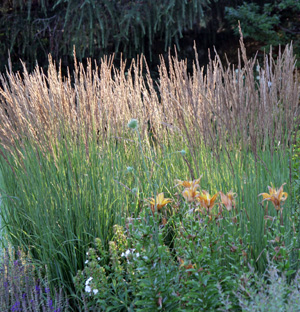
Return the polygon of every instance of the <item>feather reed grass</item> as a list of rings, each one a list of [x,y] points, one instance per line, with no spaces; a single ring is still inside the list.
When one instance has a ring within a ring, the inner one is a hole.
[[[284,146],[290,143],[295,123],[299,122],[299,85],[292,45],[288,45],[275,59],[271,53],[265,56],[264,61],[255,74],[256,57],[248,60],[242,38],[237,68],[231,65],[223,66],[218,55],[205,67],[200,68],[196,58],[192,75],[188,74],[186,61],[180,61],[175,57],[169,56],[168,64],[162,59],[159,67],[158,94],[143,56],[133,61],[126,72],[126,62],[121,63],[119,70],[112,65],[112,57],[102,59],[100,66],[89,61],[86,69],[75,60],[75,72],[63,78],[61,72],[49,55],[49,67],[46,75],[38,65],[32,73],[28,73],[24,65],[22,74],[10,71],[0,75],[2,86],[0,90],[0,139],[2,147],[9,150],[18,150],[23,141],[33,139],[43,149],[53,150],[54,146],[67,132],[74,141],[84,138],[87,150],[89,138],[96,138],[100,144],[110,137],[115,137],[118,141],[128,134],[126,127],[128,120],[134,118],[139,121],[142,139],[151,137],[159,144],[163,144],[175,137],[185,142],[192,150],[202,142],[208,147],[216,151],[221,147],[225,149],[232,147],[245,148],[256,152],[257,148],[270,147],[272,152],[278,143]]]
[[[159,69],[158,92],[143,57],[133,61],[127,71],[125,61],[118,69],[113,66],[111,58],[104,58],[99,66],[89,61],[86,68],[75,60],[75,71],[63,78],[60,69],[49,56],[49,67],[46,75],[38,65],[32,73],[27,72],[25,66],[22,73],[13,73],[10,68],[6,74],[1,74],[0,103],[0,166],[4,179],[2,216],[7,235],[15,246],[21,245],[48,268],[50,283],[61,282],[72,291],[73,276],[84,267],[85,253],[96,237],[100,237],[106,247],[113,234],[112,229],[114,224],[123,222],[125,216],[136,216],[143,205],[143,199],[162,191],[171,194],[174,179],[198,178],[203,172],[203,188],[212,191],[232,189],[240,195],[237,206],[240,211],[246,211],[242,230],[250,232],[250,242],[253,246],[252,259],[259,259],[257,265],[263,268],[265,260],[261,253],[264,247],[261,239],[264,229],[264,211],[259,205],[257,196],[271,181],[280,186],[284,181],[291,185],[289,149],[295,125],[299,122],[299,97],[300,91],[292,45],[287,46],[274,60],[272,52],[266,56],[258,71],[259,81],[255,75],[256,58],[248,60],[242,39],[237,68],[229,65],[223,66],[218,55],[204,68],[200,68],[196,58],[192,75],[188,75],[186,62],[170,56],[167,64],[162,58]],[[126,125],[133,118],[139,121],[139,138],[135,136]],[[294,212],[289,197],[286,204],[292,207],[284,211],[285,225],[289,226],[288,216]]]

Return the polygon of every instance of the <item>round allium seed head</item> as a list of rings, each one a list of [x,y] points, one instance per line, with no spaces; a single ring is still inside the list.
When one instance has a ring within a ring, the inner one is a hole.
[[[128,127],[134,130],[137,129],[138,125],[138,123],[137,119],[131,119],[128,124]]]

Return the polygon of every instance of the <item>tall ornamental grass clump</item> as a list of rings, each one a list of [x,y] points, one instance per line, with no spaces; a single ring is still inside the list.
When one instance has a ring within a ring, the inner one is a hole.
[[[2,163],[1,170],[5,177],[5,186],[1,214],[6,233],[13,245],[19,245],[30,252],[33,257],[48,268],[49,280],[55,283],[63,283],[65,287],[72,287],[73,279],[77,271],[82,269],[87,258],[86,251],[93,246],[94,237],[98,237],[106,250],[113,235],[113,224],[123,224],[127,216],[137,217],[147,204],[146,198],[162,191],[174,198],[174,182],[176,178],[184,179],[193,173],[200,176],[192,162],[192,157],[188,150],[185,156],[176,145],[154,155],[151,147],[143,147],[146,165],[145,169],[142,155],[138,153],[137,141],[126,145],[126,151],[123,144],[116,145],[112,143],[102,147],[90,143],[88,156],[85,145],[73,146],[65,142],[63,146],[55,147],[55,155],[38,153],[38,149],[27,144],[23,151],[23,159],[7,158],[13,164],[14,174],[9,166]],[[289,181],[289,173],[286,169],[289,163],[288,153],[275,153],[271,159],[270,153],[258,153],[262,161],[255,161],[254,155],[235,151],[221,155],[219,159],[212,157],[212,152],[203,146],[197,153],[198,170],[202,173],[201,187],[213,194],[220,190],[226,192],[231,189],[237,193],[236,206],[241,213],[241,230],[243,235],[248,234],[250,246],[249,259],[253,260],[252,265],[263,271],[266,261],[266,242],[263,238],[266,230],[265,209],[257,195],[268,190],[266,186],[273,182],[278,185],[284,181]],[[295,209],[292,204],[291,196],[287,198],[283,212],[287,243],[291,242],[292,236],[300,234],[292,232],[293,221],[297,229],[297,220],[291,221],[290,217],[295,215]],[[276,210],[269,208],[268,216],[276,216]],[[290,258],[291,267],[296,264],[295,259]],[[289,183],[286,191],[290,190]]]
[[[5,180],[5,191],[7,195],[3,200],[2,221],[6,232],[13,244],[21,246],[30,252],[33,257],[48,267],[50,280],[62,281],[66,287],[72,285],[72,277],[83,264],[85,257],[85,250],[96,235],[101,238],[106,246],[111,235],[113,224],[121,222],[121,216],[125,214],[129,196],[119,197],[123,188],[112,180],[123,170],[119,152],[115,150],[112,144],[110,150],[103,151],[96,149],[97,145],[91,146],[87,155],[84,145],[69,144],[66,139],[62,144],[58,144],[52,154],[45,154],[33,144],[24,144],[19,157],[8,159],[13,165],[14,171],[10,172],[10,167],[2,167],[1,171],[7,176]]]
[[[25,68],[22,74],[9,72],[0,75],[2,86],[0,90],[0,155],[1,171],[4,177],[1,215],[9,241],[29,251],[35,259],[48,266],[49,282],[60,283],[71,289],[76,272],[82,269],[86,258],[86,251],[93,243],[94,237],[99,237],[106,251],[113,234],[113,224],[124,222],[126,215],[137,216],[144,207],[144,199],[163,191],[173,195],[174,179],[196,178],[203,174],[203,188],[211,192],[231,189],[239,194],[237,209],[245,212],[241,225],[242,231],[250,231],[250,241],[253,246],[251,253],[256,265],[264,268],[265,259],[262,237],[265,233],[264,210],[257,196],[272,182],[279,186],[286,181],[289,189],[291,184],[289,144],[291,143],[294,125],[299,119],[298,103],[300,90],[295,71],[295,60],[291,46],[287,46],[275,61],[270,53],[258,69],[259,79],[255,76],[256,59],[248,60],[241,40],[242,55],[239,59],[237,70],[230,66],[224,68],[218,57],[208,65],[205,71],[195,61],[194,72],[188,76],[186,62],[170,57],[168,70],[163,60],[159,70],[158,94],[143,58],[133,62],[128,72],[123,62],[117,70],[112,64],[112,58],[103,58],[100,67],[89,62],[86,69],[75,61],[75,72],[64,78],[50,58],[47,75],[38,66],[30,75]],[[289,196],[283,213],[284,225],[288,233],[293,224],[292,215],[296,215]],[[126,126],[132,117],[138,121],[138,131],[134,132]],[[148,74],[143,75],[144,68]]]

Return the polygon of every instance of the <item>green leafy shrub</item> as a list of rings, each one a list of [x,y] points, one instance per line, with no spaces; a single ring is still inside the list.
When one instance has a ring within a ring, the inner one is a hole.
[[[234,32],[239,36],[239,30],[236,28],[239,20],[241,23],[241,27],[244,37],[253,39],[260,42],[263,46],[264,49],[268,49],[270,45],[274,46],[283,45],[293,41],[295,50],[297,53],[300,49],[299,42],[299,31],[297,30],[299,26],[298,16],[300,11],[300,5],[298,1],[285,0],[283,1],[264,1],[259,3],[251,2],[245,2],[236,8],[230,7],[226,7],[225,12],[225,17],[234,28]]]
[[[96,240],[96,247],[88,251],[84,271],[79,271],[75,279],[76,289],[81,296],[87,307],[96,307],[102,311],[120,311],[124,310],[145,311],[161,310],[166,311],[206,311],[226,308],[237,309],[240,303],[233,294],[239,291],[240,280],[244,278],[243,274],[247,274],[249,265],[254,266],[259,259],[253,258],[251,236],[247,228],[243,230],[241,226],[243,212],[238,213],[225,200],[206,210],[190,198],[188,203],[179,198],[167,209],[167,202],[160,193],[156,199],[155,204],[150,200],[150,208],[145,208],[138,218],[128,218],[124,228],[120,226],[114,226],[114,237],[110,244],[109,254],[101,247],[100,240]],[[280,272],[289,276],[297,272],[291,268],[291,263],[296,264],[291,254],[298,250],[296,240],[289,244],[288,236],[285,236],[279,218],[274,217],[272,224],[267,223],[267,230],[266,241],[259,257],[265,252],[266,256],[271,257]],[[224,307],[220,302],[220,294],[223,299]],[[184,198],[187,193],[183,192]]]
[[[96,249],[89,249],[86,265],[83,271],[78,272],[75,282],[78,291],[82,293],[87,306],[97,307],[102,311],[120,311],[124,309],[138,311],[151,311],[155,310],[172,311],[201,310],[213,309],[219,306],[217,283],[218,280],[228,292],[234,290],[236,285],[230,282],[230,270],[222,265],[222,259],[210,259],[209,246],[200,245],[199,239],[205,232],[205,223],[195,222],[193,229],[186,229],[186,233],[175,242],[173,248],[166,244],[166,229],[168,225],[163,226],[157,218],[147,212],[138,218],[128,220],[125,231],[120,227],[115,227],[115,237],[110,243],[110,254],[104,254],[103,249],[97,240]],[[197,233],[197,229],[199,235],[193,242],[189,233]],[[182,226],[183,227],[192,221],[190,217]],[[196,244],[195,250],[189,250],[189,246]],[[205,237],[209,242],[209,233]],[[176,220],[169,219],[170,224]]]

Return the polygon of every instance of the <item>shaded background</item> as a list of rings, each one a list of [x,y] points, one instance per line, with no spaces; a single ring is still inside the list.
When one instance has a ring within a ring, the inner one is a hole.
[[[133,58],[142,53],[146,56],[151,72],[154,77],[159,63],[159,55],[167,56],[169,47],[174,54],[174,46],[176,46],[179,58],[187,58],[191,64],[194,58],[193,43],[196,42],[200,64],[206,64],[208,59],[208,49],[214,46],[223,59],[226,53],[230,62],[236,62],[239,36],[237,26],[240,19],[249,55],[260,49],[261,53],[271,44],[275,47],[279,44],[283,45],[293,40],[295,52],[299,52],[300,42],[300,2],[293,0],[274,1],[206,0],[43,0],[2,0],[0,6],[0,72],[5,71],[10,53],[14,71],[22,68],[20,58],[24,61],[28,70],[32,70],[37,63],[46,70],[48,62],[48,56],[50,52],[54,60],[62,62],[62,70],[65,75],[67,66],[72,69],[73,63],[73,47],[76,46],[76,55],[79,60],[85,63],[86,59],[90,57],[98,61],[105,55],[115,53],[115,64],[119,63],[120,58]]]

